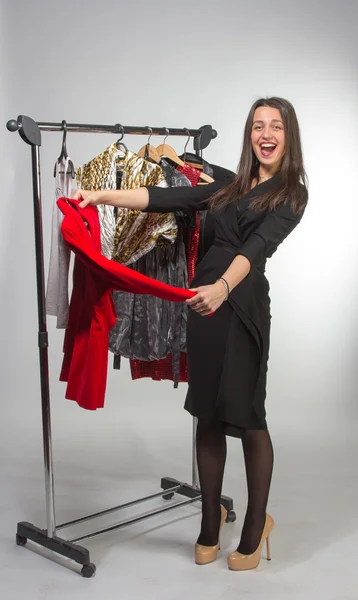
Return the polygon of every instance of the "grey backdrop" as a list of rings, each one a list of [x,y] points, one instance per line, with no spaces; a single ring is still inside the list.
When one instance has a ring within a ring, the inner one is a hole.
[[[293,509],[303,532],[312,535],[310,521],[334,539],[351,534],[357,526],[350,461],[356,451],[357,401],[357,329],[358,207],[354,181],[358,155],[358,46],[357,29],[358,3],[354,1],[281,1],[242,3],[234,0],[182,2],[96,2],[34,0],[30,3],[5,0],[1,2],[0,68],[1,164],[0,240],[2,409],[0,447],[4,482],[1,495],[5,552],[26,568],[29,558],[12,547],[16,519],[28,519],[44,525],[44,499],[42,466],[30,150],[18,137],[5,131],[5,122],[21,113],[42,120],[190,127],[211,123],[220,133],[204,154],[208,160],[235,170],[240,153],[243,125],[251,103],[260,96],[277,95],[290,99],[296,108],[301,128],[305,161],[310,183],[310,203],[303,221],[270,262],[268,270],[271,286],[273,320],[267,407],[276,450],[276,468],[270,505],[289,533]],[[73,517],[154,490],[162,474],[190,479],[191,419],[182,409],[186,385],[175,391],[170,383],[132,382],[126,362],[121,372],[109,372],[105,410],[89,413],[64,399],[64,386],[58,382],[63,335],[49,318],[50,356],[57,503],[60,519]],[[53,165],[60,151],[61,135],[43,133],[42,160],[45,255],[48,262],[53,192]],[[111,135],[69,134],[67,148],[76,166],[87,161],[115,139]],[[244,471],[239,446],[232,440],[224,491],[235,496],[239,516],[245,505]],[[146,140],[126,137],[127,147],[136,151]],[[171,137],[168,141],[181,151],[185,142]],[[341,498],[330,496],[331,486],[343,490]],[[284,538],[283,556],[290,552],[290,539]],[[188,532],[188,544],[195,539],[196,525]],[[307,538],[303,534],[301,551],[307,551]],[[14,571],[4,568],[10,585]],[[48,568],[36,557],[37,568]],[[335,589],[331,581],[325,599]],[[288,556],[299,560],[300,552]],[[56,581],[63,575],[57,568]]]

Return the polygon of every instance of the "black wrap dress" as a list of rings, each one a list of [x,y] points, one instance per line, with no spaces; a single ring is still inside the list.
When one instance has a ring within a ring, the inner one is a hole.
[[[188,379],[189,384],[185,407],[192,415],[209,421],[217,418],[223,423],[226,434],[241,438],[246,429],[266,429],[265,399],[271,316],[270,309],[269,284],[265,276],[265,260],[272,256],[278,246],[298,224],[302,215],[294,214],[290,202],[283,203],[271,212],[254,211],[250,207],[253,198],[277,186],[278,175],[258,185],[237,201],[230,203],[223,209],[210,213],[214,234],[213,243],[197,266],[191,287],[213,284],[228,268],[236,255],[244,255],[251,263],[251,270],[245,279],[231,291],[229,298],[211,317],[203,317],[194,311],[189,311],[187,335]],[[206,209],[205,201],[230,181],[227,176],[211,184],[194,188],[168,188],[148,187],[149,203],[147,212],[169,212]]]

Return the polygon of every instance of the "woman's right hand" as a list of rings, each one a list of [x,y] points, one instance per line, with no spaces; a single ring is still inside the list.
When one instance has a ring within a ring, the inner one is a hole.
[[[84,208],[89,205],[95,206],[99,204],[103,204],[115,207],[142,211],[147,209],[149,202],[149,194],[147,188],[142,187],[126,190],[108,190],[90,191],[79,189],[75,191],[73,198],[80,201],[79,207]]]
[[[77,189],[72,197],[76,200],[80,200],[81,202],[79,205],[80,208],[84,208],[89,205],[95,206],[103,202],[101,197],[102,193],[101,191],[90,191],[79,189]]]

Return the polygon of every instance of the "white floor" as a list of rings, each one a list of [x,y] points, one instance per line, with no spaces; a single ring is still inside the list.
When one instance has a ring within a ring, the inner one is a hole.
[[[199,600],[248,598],[254,600],[357,600],[358,596],[358,485],[357,468],[358,446],[353,427],[350,435],[346,432],[342,440],[333,436],[317,439],[311,434],[304,440],[286,438],[279,429],[274,433],[276,456],[275,471],[269,509],[277,522],[272,538],[272,562],[263,559],[257,571],[241,573],[228,572],[225,557],[237,544],[246,500],[245,482],[240,447],[237,441],[231,440],[224,493],[234,496],[238,522],[224,526],[220,558],[216,563],[201,568],[193,563],[193,547],[199,528],[199,507],[191,505],[110,534],[86,542],[98,571],[93,579],[82,579],[73,565],[61,566],[61,560],[43,558],[39,552],[17,547],[14,542],[17,521],[26,520],[44,528],[44,499],[40,433],[36,415],[29,418],[29,427],[3,436],[0,444],[2,461],[1,477],[0,600],[13,600],[24,597],[28,600],[105,599],[182,600],[186,598]],[[54,430],[57,519],[62,522],[158,491],[161,475],[190,479],[190,449],[186,443],[183,423],[191,424],[183,410],[178,412],[178,435],[174,426],[165,439],[151,430],[145,438],[144,427],[135,433],[123,422],[120,431],[107,415],[87,422],[86,432],[76,436],[73,422],[68,421],[68,427]],[[164,504],[160,499],[134,510],[127,510],[120,520]],[[91,530],[116,522],[113,517],[90,523]],[[99,423],[107,418],[106,436],[101,437]],[[75,534],[89,531],[87,525],[70,532]]]

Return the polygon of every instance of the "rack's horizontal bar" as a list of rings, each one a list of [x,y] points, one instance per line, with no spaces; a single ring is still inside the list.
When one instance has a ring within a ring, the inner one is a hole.
[[[160,127],[138,126],[123,126],[120,124],[108,125],[92,124],[66,123],[66,128],[68,132],[97,133],[113,133],[118,135],[122,134],[131,135],[143,135],[150,134],[160,136],[164,136],[168,134],[168,130],[170,136],[186,136],[197,137],[202,133],[200,129],[179,128],[169,127],[171,128]],[[62,123],[50,122],[37,122],[39,129],[45,131],[55,131],[62,132],[64,129]],[[8,122],[7,126],[10,131],[16,131],[16,120],[12,120]],[[212,138],[217,138],[217,132],[212,129]],[[18,128],[22,125],[18,124]]]
[[[178,484],[176,486],[148,496],[108,509],[74,520],[68,522],[55,527],[57,531],[68,527],[97,518],[103,516],[113,513],[117,511],[125,509],[158,497],[162,497],[168,494],[176,492],[181,486]]]
[[[201,499],[200,493],[197,498],[193,498],[167,506],[163,508],[158,509],[144,515],[130,519],[119,524],[78,537],[74,538],[70,538],[68,541],[72,543],[75,543],[101,535],[119,529],[136,524],[151,517],[167,512],[175,508],[189,504],[197,501]]]

